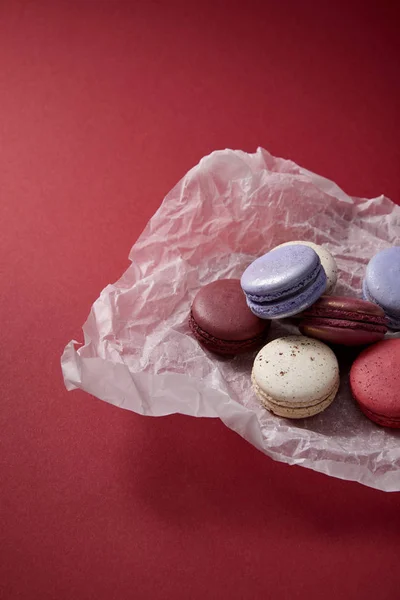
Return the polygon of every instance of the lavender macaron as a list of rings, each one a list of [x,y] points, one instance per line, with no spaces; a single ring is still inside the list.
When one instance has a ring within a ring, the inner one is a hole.
[[[324,293],[327,286],[327,278],[319,257],[313,249],[305,245],[298,244],[277,248],[258,258],[246,268],[241,278],[241,285],[246,297],[247,303],[252,312],[257,316],[264,319],[276,319],[292,316],[310,307]]]
[[[396,330],[400,330],[400,246],[395,246],[379,252],[371,259],[367,267],[365,277],[363,283],[363,293],[364,299],[378,304],[385,312],[389,328]]]

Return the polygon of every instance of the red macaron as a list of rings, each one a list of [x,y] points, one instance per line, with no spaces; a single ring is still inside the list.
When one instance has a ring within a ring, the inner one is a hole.
[[[369,347],[362,352],[353,363],[350,373],[350,385],[353,396],[363,413],[371,420],[380,425],[393,428],[400,428],[400,338],[379,342]]]
[[[305,335],[319,339],[328,343],[349,346],[357,346],[371,344],[383,339],[387,329],[384,311],[374,303],[356,298],[337,296],[323,296],[306,311],[298,315],[300,332]]]
[[[270,325],[269,321],[260,319],[251,312],[247,305],[240,283],[239,279],[222,279],[209,284],[200,289],[194,299],[189,320],[189,326],[195,338],[206,348],[215,353],[223,355],[234,355],[257,349],[263,344]]]

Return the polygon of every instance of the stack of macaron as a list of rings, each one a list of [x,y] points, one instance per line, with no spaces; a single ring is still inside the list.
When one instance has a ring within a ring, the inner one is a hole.
[[[277,416],[296,419],[313,416],[324,410],[333,402],[339,387],[339,370],[336,354],[341,346],[369,346],[354,362],[350,376],[351,390],[363,413],[378,424],[390,427],[400,427],[400,381],[390,386],[390,365],[397,361],[397,372],[400,372],[400,339],[383,340],[388,328],[400,331],[400,245],[379,252],[372,258],[367,267],[362,288],[363,299],[332,295],[337,281],[338,271],[334,257],[326,248],[307,241],[291,241],[280,245],[253,261],[245,270],[240,279],[222,279],[200,288],[193,301],[189,321],[190,330],[204,348],[219,355],[231,356],[260,349],[254,361],[251,377],[253,389],[261,404],[269,411]],[[297,325],[301,335],[282,337],[265,344],[271,321],[288,318]],[[378,394],[380,382],[378,370],[387,378],[385,394]]]

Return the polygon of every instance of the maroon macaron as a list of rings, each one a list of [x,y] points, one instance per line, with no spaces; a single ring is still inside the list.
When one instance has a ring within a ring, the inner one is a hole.
[[[270,325],[269,321],[260,319],[251,312],[247,305],[245,296],[242,291],[239,279],[222,279],[209,284],[200,289],[194,299],[189,320],[189,324],[195,338],[205,347],[212,352],[223,355],[234,355],[257,349],[261,346],[264,341]]]
[[[350,373],[350,385],[353,396],[366,416],[380,425],[393,428],[400,428],[400,338],[385,340],[371,346],[364,350],[353,363]]]
[[[319,339],[328,343],[349,346],[357,346],[370,344],[382,340],[387,330],[385,315],[383,310],[376,304],[356,298],[337,296],[323,296],[311,307],[299,315],[299,330],[305,335]]]

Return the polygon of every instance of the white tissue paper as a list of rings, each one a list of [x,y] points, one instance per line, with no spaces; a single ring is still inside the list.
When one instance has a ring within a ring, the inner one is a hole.
[[[219,278],[239,277],[249,263],[275,246],[289,240],[307,240],[323,245],[333,253],[339,266],[339,278],[335,294],[359,296],[366,263],[376,252],[400,241],[400,208],[383,196],[372,199],[351,198],[332,182],[287,160],[276,158],[260,147],[255,154],[229,150],[217,151],[201,160],[166,197],[131,250],[131,265],[117,282],[106,287],[94,304],[83,328],[84,345],[72,340],[66,347],[61,360],[65,384],[68,390],[79,388],[117,406],[145,415],[156,416],[180,413],[197,417],[219,417],[225,424],[273,459],[310,468],[338,478],[356,481],[384,491],[400,491],[400,431],[385,429],[369,421],[356,406],[349,391],[348,376],[351,361],[345,351],[340,358],[341,384],[337,398],[325,412],[309,419],[291,421],[273,416],[260,406],[251,388],[250,374],[255,353],[233,358],[219,358],[204,350],[190,334],[188,319],[191,303],[199,288]],[[276,320],[272,325],[268,340],[298,330]]]

